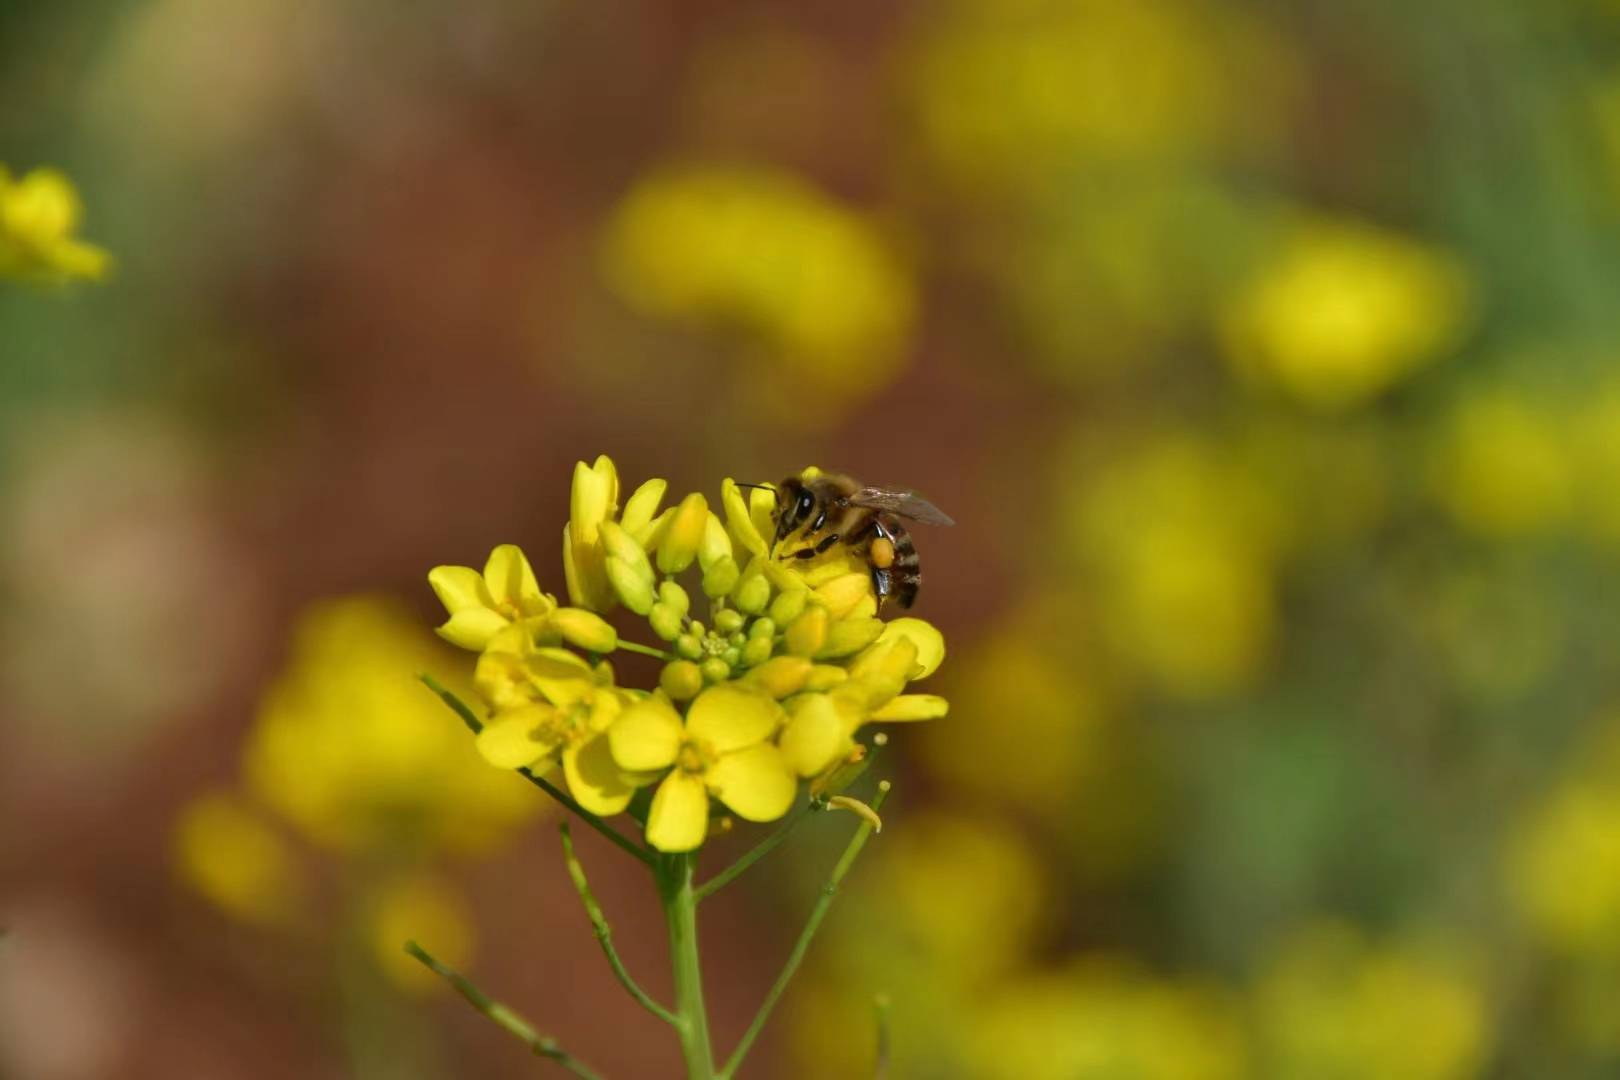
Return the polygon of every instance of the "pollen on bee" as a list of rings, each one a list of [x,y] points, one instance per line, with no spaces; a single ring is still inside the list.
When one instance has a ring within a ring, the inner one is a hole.
[[[895,554],[895,549],[892,541],[884,537],[880,537],[872,540],[869,549],[869,558],[872,565],[880,569],[886,569],[893,565]]]

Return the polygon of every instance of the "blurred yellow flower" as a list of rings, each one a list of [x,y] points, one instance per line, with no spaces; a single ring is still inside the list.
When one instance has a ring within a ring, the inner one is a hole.
[[[1374,398],[1457,346],[1469,324],[1471,287],[1466,270],[1453,255],[1379,227],[1361,222],[1316,217],[1300,219],[1284,229],[1274,258],[1228,299],[1218,316],[1228,358],[1238,371],[1260,384],[1274,386],[1306,405],[1332,410],[1355,406]]]
[[[1098,607],[1098,621],[1105,638],[1135,667],[1169,693],[1190,698],[1218,696],[1247,686],[1261,673],[1269,657],[1275,623],[1272,569],[1289,524],[1269,493],[1219,446],[1205,439],[1181,436],[1149,439],[1102,466],[1067,511]]]
[[[908,75],[927,146],[949,177],[968,187],[1041,186],[1079,164],[1193,156],[1264,133],[1282,113],[1293,79],[1285,50],[1254,21],[1227,7],[1190,0],[1092,0],[1065,4],[969,0],[948,5],[945,17],[932,16],[910,59]]]
[[[304,881],[284,838],[240,797],[218,791],[196,796],[183,810],[174,827],[173,839],[177,870],[185,882],[233,916],[252,923],[269,924],[285,923],[298,911]]]
[[[768,168],[666,167],[639,180],[614,211],[602,241],[602,269],[612,287],[635,311],[692,325],[738,329],[750,336],[776,374],[782,410],[814,422],[831,402],[861,399],[888,384],[899,371],[914,320],[915,290],[910,276],[866,217],[835,202],[798,177]],[[806,386],[820,395],[818,409],[804,409]]]
[[[472,958],[476,939],[473,919],[459,893],[431,878],[415,876],[387,882],[369,896],[364,914],[368,938],[378,966],[397,987],[416,993],[434,992],[446,986],[438,976],[403,951],[403,942],[415,939],[443,963],[460,969]]]
[[[540,808],[519,779],[493,777],[461,727],[446,723],[443,706],[414,679],[417,672],[449,668],[444,651],[419,629],[413,616],[393,599],[354,597],[314,604],[298,619],[288,666],[265,695],[244,749],[244,773],[253,793],[318,844],[339,849],[474,850],[490,846]]]
[[[0,276],[58,282],[80,279],[95,280],[104,277],[112,265],[110,256],[102,249],[75,238],[83,208],[77,192],[66,176],[54,169],[40,168],[15,179],[0,165]]]
[[[1575,767],[1547,795],[1525,807],[1509,837],[1503,866],[1508,892],[1522,918],[1544,944],[1560,953],[1599,956],[1620,960],[1620,729],[1610,725],[1600,730],[1603,737],[1577,755]]]
[[[1432,454],[1428,477],[1437,497],[1460,525],[1486,536],[1505,537],[1534,532],[1552,526],[1569,512],[1575,475],[1565,417],[1524,388],[1494,387],[1470,391],[1456,403]]]
[[[1304,927],[1285,940],[1256,985],[1254,1003],[1261,1074],[1281,1080],[1378,1077],[1390,1080],[1448,1080],[1476,1075],[1490,1046],[1489,1016],[1483,992],[1449,959],[1413,948],[1368,942],[1349,926],[1326,922]]]
[[[966,1015],[974,1036],[972,1065],[968,1075],[986,1080],[1231,1080],[1249,1075],[1245,1039],[1238,1012],[1226,997],[1210,988],[1152,979],[1122,960],[1088,959],[1061,973],[1024,976],[985,995]]]

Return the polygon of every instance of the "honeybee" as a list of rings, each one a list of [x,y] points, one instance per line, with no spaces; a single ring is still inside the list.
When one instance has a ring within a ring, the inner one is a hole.
[[[928,501],[911,492],[865,485],[846,475],[823,473],[809,479],[792,475],[776,486],[775,539],[773,550],[797,532],[805,545],[791,552],[789,557],[805,559],[824,553],[840,542],[865,558],[870,567],[874,589],[880,605],[893,596],[904,609],[912,606],[921,585],[920,562],[903,519],[934,525],[954,525],[954,521]]]

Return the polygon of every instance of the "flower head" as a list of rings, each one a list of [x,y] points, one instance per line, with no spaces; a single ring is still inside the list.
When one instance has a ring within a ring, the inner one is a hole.
[[[774,821],[792,806],[801,779],[817,780],[860,755],[857,733],[871,722],[924,720],[946,714],[944,698],[906,692],[911,682],[929,676],[944,660],[944,637],[920,618],[880,620],[869,565],[842,544],[812,559],[774,557],[774,491],[723,481],[717,504],[695,492],[660,510],[668,485],[658,478],[639,486],[618,511],[618,470],[606,456],[575,466],[570,522],[564,532],[564,562],[571,607],[559,607],[542,592],[515,546],[499,548],[482,576],[466,568],[439,567],[429,577],[452,616],[439,633],[480,653],[475,682],[490,715],[477,740],[485,759],[501,767],[544,769],[561,762],[572,794],[590,811],[607,815],[627,808],[637,788],[655,785],[645,820],[647,840],[662,851],[693,850],[707,835],[711,798],[745,821]],[[655,691],[615,687],[612,669],[598,658],[620,647],[664,658]],[[620,605],[639,616],[662,647],[623,642],[600,614]]]

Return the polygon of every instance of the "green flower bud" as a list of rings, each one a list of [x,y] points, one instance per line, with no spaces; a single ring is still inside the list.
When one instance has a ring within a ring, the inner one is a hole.
[[[701,637],[691,631],[678,635],[675,641],[675,650],[679,656],[695,661],[701,659],[704,654]]]
[[[708,596],[716,598],[726,596],[736,588],[742,574],[735,560],[729,556],[724,556],[704,571],[702,583],[703,592]]]
[[[731,666],[723,659],[719,657],[710,657],[701,664],[701,675],[707,683],[718,683],[726,681],[731,675]]]
[[[631,541],[639,556],[639,566],[609,553],[605,561],[605,571],[609,582],[620,601],[629,609],[639,615],[645,616],[650,611],[654,601],[653,585],[654,579],[650,565],[638,546]]]
[[[680,573],[692,564],[703,540],[709,515],[706,500],[701,493],[692,493],[682,500],[668,524],[658,545],[657,564],[660,571],[667,575]]]
[[[883,621],[875,618],[850,618],[834,623],[828,630],[822,646],[812,654],[818,659],[837,658],[854,654],[873,642],[882,634],[884,627]]]
[[[747,680],[758,685],[773,697],[779,699],[785,698],[803,689],[812,671],[812,664],[807,658],[794,656],[778,656],[761,662],[748,673]]]
[[[804,609],[808,599],[808,590],[801,588],[783,592],[770,604],[769,615],[777,625],[786,625],[792,622]]]
[[[698,665],[688,660],[675,660],[665,666],[660,674],[659,687],[674,701],[684,701],[693,698],[700,692],[704,684],[704,674]]]
[[[702,622],[694,619],[689,623],[689,631],[700,639],[707,635],[707,628]]]
[[[581,608],[564,607],[556,610],[550,617],[551,624],[561,635],[566,642],[588,652],[605,653],[613,651],[618,645],[617,634],[613,626],[594,613]]]
[[[649,624],[656,635],[664,641],[673,641],[681,636],[684,614],[663,600],[653,604],[648,615]]]
[[[730,644],[735,647],[740,648],[749,640],[745,634],[739,630],[729,635],[727,639]]]
[[[667,526],[674,514],[676,508],[667,508],[650,521],[634,530],[630,530],[632,535],[645,551],[650,553],[656,546],[664,534]]]
[[[829,630],[829,618],[825,608],[814,606],[806,609],[788,625],[785,631],[785,646],[788,654],[807,657],[816,656],[827,642]]]
[[[738,609],[747,613],[756,615],[764,612],[770,603],[772,590],[769,582],[762,573],[747,577],[737,585],[732,596]]]
[[[734,668],[741,663],[741,652],[740,648],[734,646],[724,650],[721,654],[722,659],[724,659],[729,668]]]
[[[750,624],[747,631],[750,638],[773,638],[776,631],[776,624],[769,616],[760,616]]]
[[[741,647],[741,657],[744,664],[750,667],[762,663],[771,657],[774,643],[770,637],[751,637]]]
[[[725,634],[731,634],[741,630],[747,618],[739,611],[732,609],[723,609],[713,614],[713,621],[716,629]]]
[[[690,599],[686,590],[677,582],[665,579],[658,587],[658,595],[660,601],[673,608],[682,616],[686,615],[690,608]]]

